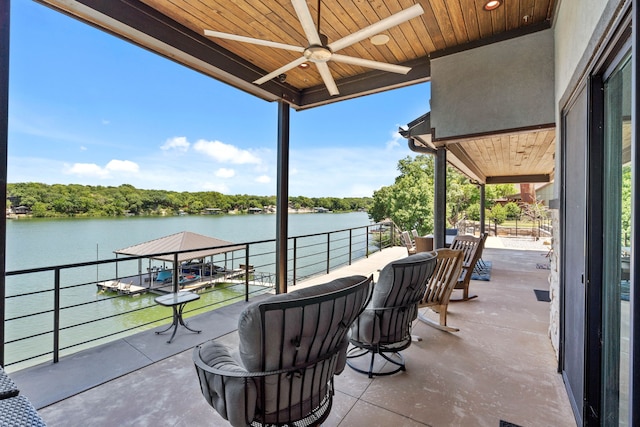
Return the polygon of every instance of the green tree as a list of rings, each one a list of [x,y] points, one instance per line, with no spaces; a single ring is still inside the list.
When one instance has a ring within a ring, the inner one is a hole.
[[[451,167],[447,167],[447,219],[451,227],[455,226],[459,221],[465,217],[469,217],[468,209],[473,203],[478,204],[478,215],[479,213],[479,191],[477,187],[469,182],[468,178],[461,174]]]
[[[49,210],[46,204],[41,202],[35,202],[31,207],[31,211],[33,216],[36,217],[41,217],[41,218],[49,216]]]
[[[496,224],[502,224],[507,218],[507,211],[503,205],[499,204],[495,204],[491,209],[489,212],[488,218],[493,222]]]
[[[624,246],[629,246],[631,237],[631,222],[632,196],[631,192],[632,188],[631,181],[631,165],[624,165],[622,171],[622,192],[621,199],[622,197],[621,212],[621,234],[622,232],[621,240]]]
[[[199,214],[206,208],[217,208],[227,212],[231,209],[245,210],[251,207],[277,206],[276,196],[230,195],[225,195],[218,192],[175,192],[163,190],[147,190],[137,189],[131,185],[124,184],[117,187],[109,186],[85,186],[76,184],[64,185],[58,184],[50,185],[39,183],[8,183],[6,207],[26,206],[31,209],[34,216],[44,217],[67,216],[120,216],[130,213],[138,215],[151,215],[177,212],[183,210],[193,214]],[[337,211],[346,211],[367,208],[374,202],[371,198],[345,198],[327,197],[316,199],[300,196],[289,199],[292,205],[302,207],[322,206]]]
[[[480,221],[480,205],[479,203],[475,203],[471,205],[466,209],[466,215],[469,220],[476,221]]]
[[[374,193],[370,214],[371,218],[376,222],[389,218],[397,225],[404,230],[416,229],[421,234],[426,234],[433,231],[433,157],[420,155],[413,158],[408,157],[399,161],[398,166],[400,173],[393,185],[382,188]]]
[[[486,199],[491,200],[505,199],[509,196],[513,195],[518,192],[514,184],[496,184],[494,185],[487,185],[485,188],[485,195]]]
[[[522,212],[520,207],[519,207],[517,203],[513,202],[508,202],[508,203],[504,205],[504,207],[506,214],[506,218],[509,219],[519,219],[521,215]]]
[[[373,202],[369,211],[369,217],[375,222],[379,222],[391,218],[391,193],[393,190],[392,186],[381,187],[381,188],[373,193]]]
[[[374,193],[369,212],[371,218],[377,222],[389,217],[400,227],[405,230],[415,229],[421,234],[433,233],[434,177],[434,159],[430,156],[419,155],[414,158],[408,157],[399,161],[398,168],[400,175],[391,186],[383,187]],[[447,169],[447,219],[451,225],[455,225],[460,219],[466,215],[471,206],[478,205],[476,209],[479,218],[479,191],[476,185],[471,184],[468,179],[452,168]]]

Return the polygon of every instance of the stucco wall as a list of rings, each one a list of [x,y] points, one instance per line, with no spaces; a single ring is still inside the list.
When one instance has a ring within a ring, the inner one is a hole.
[[[561,139],[562,132],[561,112],[571,93],[592,63],[594,55],[611,21],[624,1],[620,0],[560,0],[559,6],[553,26],[554,37],[555,73],[556,145],[556,179],[562,176]],[[559,318],[560,308],[559,304],[560,286],[559,268],[561,261],[559,257],[560,251],[560,225],[559,211],[553,210],[554,232],[554,254],[551,260],[551,269],[549,278],[551,303],[549,332],[552,343],[558,356],[559,334]],[[562,186],[560,182],[554,189],[554,198],[559,198],[559,191]]]
[[[555,122],[554,96],[553,31],[551,29],[437,58],[431,59],[432,80],[431,91],[431,125],[435,130],[435,138],[442,138],[534,126]]]
[[[625,0],[560,0],[559,7],[552,27],[554,34],[555,78],[556,140],[556,176],[560,176],[561,166],[560,144],[561,128],[561,112],[568,97],[592,62],[594,54],[614,16],[618,13]],[[554,196],[558,199],[560,186],[556,186]]]
[[[593,51],[600,37],[596,30],[608,3],[617,4],[620,0],[561,0],[557,16],[554,22],[555,82],[556,101],[560,100],[567,88],[579,65],[582,69],[586,64],[580,64],[581,60],[585,62],[587,58],[582,59],[586,52]]]

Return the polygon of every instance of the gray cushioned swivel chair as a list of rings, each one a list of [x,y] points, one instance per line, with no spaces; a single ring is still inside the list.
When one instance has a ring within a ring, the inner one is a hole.
[[[359,372],[368,374],[370,378],[376,375],[389,375],[405,369],[404,359],[399,352],[411,345],[411,324],[417,318],[418,304],[424,296],[427,285],[436,265],[436,256],[434,252],[422,252],[390,263],[383,268],[374,287],[371,300],[363,312],[354,323],[350,332],[350,342],[353,347],[347,352],[347,362],[350,367]],[[369,359],[363,356],[371,355]]]
[[[270,297],[262,302],[253,303],[244,310],[238,321],[239,354],[234,354],[228,347],[214,340],[196,347],[193,356],[203,395],[209,404],[234,426],[315,426],[323,422],[329,414],[334,393],[333,376],[342,372],[345,366],[349,327],[366,306],[371,295],[372,277],[350,276],[320,285]]]

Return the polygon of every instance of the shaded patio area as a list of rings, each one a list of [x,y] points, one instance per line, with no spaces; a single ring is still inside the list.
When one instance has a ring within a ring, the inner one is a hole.
[[[538,264],[546,263],[546,251],[516,250],[500,247],[499,240],[490,238],[482,258],[492,263],[491,281],[471,281],[471,292],[480,295],[476,300],[449,304],[448,324],[461,328],[459,333],[445,333],[416,321],[412,332],[422,338],[403,352],[407,362],[407,371],[388,377],[368,378],[347,368],[335,381],[337,391],[332,412],[324,426],[500,426],[501,420],[521,426],[576,426],[548,335],[550,303],[537,300],[535,290],[548,290],[548,270],[540,269]],[[191,358],[192,346],[218,335],[232,344],[237,316],[244,302],[190,319],[194,327],[205,329],[198,336],[181,329],[172,345],[150,331],[63,360],[56,366],[51,365],[18,372],[13,375],[23,394],[29,397],[49,426],[177,426],[228,425],[202,398]],[[334,276],[373,272],[392,260],[406,255],[405,248],[391,248],[325,276],[308,280],[305,285],[329,280]],[[87,390],[74,395],[73,388]]]

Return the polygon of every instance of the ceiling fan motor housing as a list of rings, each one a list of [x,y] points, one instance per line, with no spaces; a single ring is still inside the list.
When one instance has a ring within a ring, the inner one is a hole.
[[[317,63],[321,63],[329,61],[332,55],[332,51],[328,47],[320,45],[311,45],[304,50],[303,54],[305,58],[312,62]]]

